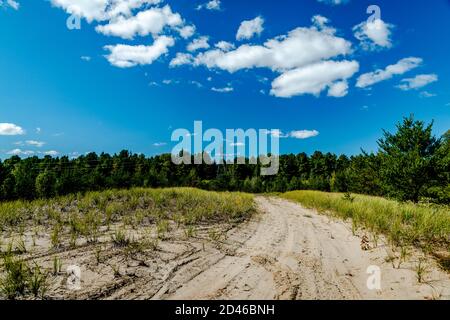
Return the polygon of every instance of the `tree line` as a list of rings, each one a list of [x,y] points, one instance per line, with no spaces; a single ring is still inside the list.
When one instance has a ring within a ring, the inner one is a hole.
[[[310,155],[305,153],[281,155],[279,173],[274,176],[260,176],[260,165],[224,163],[226,164],[176,165],[172,163],[170,154],[147,157],[125,151],[113,155],[90,153],[71,160],[67,156],[57,157],[47,156],[43,158],[31,157],[22,159],[16,155],[0,163],[0,200],[45,198],[73,193],[116,188],[147,187],[165,187],[188,186],[211,190],[221,191],[225,190],[257,193],[266,192],[283,192],[291,190],[313,190],[356,193],[389,197],[404,201],[408,200],[416,202],[423,199],[439,203],[450,203],[450,130],[439,139],[432,135],[432,124],[426,124],[409,116],[397,125],[397,131],[393,133],[383,131],[383,136],[378,141],[379,150],[375,153],[362,152],[351,157],[317,151]]]

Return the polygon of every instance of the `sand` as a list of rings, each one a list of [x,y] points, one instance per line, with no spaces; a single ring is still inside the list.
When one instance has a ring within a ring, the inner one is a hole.
[[[363,230],[353,233],[350,223],[323,215],[292,202],[277,198],[256,196],[258,213],[248,221],[233,227],[226,225],[205,225],[199,227],[195,236],[187,238],[183,231],[172,224],[171,231],[157,245],[156,249],[147,247],[134,250],[114,246],[111,240],[111,231],[105,233],[96,244],[83,243],[72,249],[63,248],[58,250],[49,248],[48,235],[41,235],[34,246],[23,256],[29,261],[34,261],[51,271],[55,258],[62,264],[61,270],[50,276],[46,298],[51,299],[271,299],[293,300],[298,299],[450,299],[450,275],[439,268],[433,259],[414,249],[410,249],[406,260],[399,265],[398,250],[394,250],[381,238],[375,243],[372,236]],[[78,291],[66,284],[69,275],[66,271],[69,266],[78,266],[81,272],[81,280]],[[135,239],[142,239],[149,234],[149,230],[128,230]],[[426,266],[422,282],[418,283],[417,272],[419,261]],[[221,237],[211,237],[211,230]],[[380,286],[376,286],[378,278]]]

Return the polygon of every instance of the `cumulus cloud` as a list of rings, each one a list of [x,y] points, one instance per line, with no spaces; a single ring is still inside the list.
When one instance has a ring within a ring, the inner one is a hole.
[[[342,97],[347,95],[348,93],[348,82],[346,81],[339,81],[334,83],[333,83],[329,86],[328,95],[328,96],[335,97]]]
[[[157,147],[161,147],[167,145],[167,143],[163,142],[156,142],[158,143],[154,143],[153,146]]]
[[[391,36],[394,25],[386,23],[380,19],[376,19],[368,23],[365,21],[353,27],[354,35],[361,43],[362,48],[366,50],[375,50],[381,48],[388,48],[392,47],[392,43]]]
[[[0,7],[6,5],[14,9],[15,10],[19,10],[20,6],[20,3],[14,0],[6,0],[4,1],[0,0]]]
[[[423,87],[431,83],[438,81],[438,76],[435,74],[419,74],[421,75],[417,75],[413,78],[408,78],[402,79],[400,84],[396,87],[402,90],[406,91],[414,89],[418,89]]]
[[[80,1],[72,0],[51,0],[51,3],[55,6],[64,9],[67,13],[76,15],[80,17],[85,18],[88,22],[92,22],[94,20],[101,21],[107,19],[106,9],[110,1],[108,0],[78,0]]]
[[[191,37],[195,34],[196,28],[194,25],[187,25],[189,26],[185,26],[179,29],[178,30],[180,34],[180,35],[183,39],[187,39]]]
[[[158,5],[162,0],[50,0],[53,5],[66,11],[67,13],[75,15],[85,19],[89,22],[111,20],[121,16],[132,16],[132,10],[137,9],[145,5]]]
[[[218,88],[215,87],[211,88],[212,91],[222,93],[229,93],[234,91],[234,88],[230,86],[226,86],[228,87]]]
[[[289,133],[289,137],[295,138],[298,139],[306,139],[320,135],[318,134],[320,133],[316,130],[299,130],[297,131],[292,131]]]
[[[173,27],[179,26],[183,24],[181,16],[177,13],[173,13],[170,7],[167,5],[162,8],[153,8],[143,11],[138,12],[135,16],[128,17],[120,16],[105,25],[100,25],[96,27],[96,31],[105,35],[120,37],[126,39],[133,39],[135,35],[146,36],[150,34],[156,36],[160,34],[166,26]],[[185,29],[186,36],[188,32]]]
[[[167,52],[167,48],[173,46],[173,37],[167,35],[172,31],[178,32],[182,38],[187,39],[195,34],[196,26],[187,24],[180,14],[172,11],[170,5],[162,5],[163,0],[50,0],[53,6],[60,8],[68,13],[84,19],[90,23],[94,21],[98,23],[95,29],[98,33],[108,36],[113,36],[131,40],[138,36],[144,37],[151,35],[155,41],[155,45],[151,46],[143,45],[128,46],[121,44],[108,46],[104,48],[114,52],[105,56],[113,66],[129,67],[141,64],[147,64],[153,62],[154,58]]]
[[[0,123],[0,135],[8,136],[21,135],[25,134],[25,130],[19,126],[11,123]]]
[[[19,149],[14,149],[10,151],[7,152],[8,155],[18,155],[29,156],[34,154],[36,152],[29,150],[24,150],[17,148]]]
[[[161,36],[155,40],[153,44],[148,46],[142,45],[135,45],[137,46],[119,44],[117,45],[112,45],[104,46],[105,50],[109,50],[110,52],[106,57],[111,64],[117,67],[123,68],[132,67],[138,65],[146,65],[151,64],[162,55],[167,53],[169,47],[173,46],[175,42],[173,38],[166,36]]]
[[[281,75],[272,82],[272,87],[271,94],[277,97],[287,98],[298,95],[309,94],[317,96],[324,90],[328,88],[328,96],[341,97],[347,94],[348,85],[346,80],[354,75],[359,69],[359,63],[356,61],[322,61],[317,63],[294,69],[286,72]]]
[[[28,140],[24,142],[26,143],[25,144],[29,146],[34,146],[39,148],[44,146],[45,144],[45,142],[41,141],[32,140]]]
[[[289,138],[302,139],[306,139],[314,137],[319,135],[319,131],[315,130],[294,130],[287,133],[283,133],[281,130],[277,129],[273,129],[266,132],[276,138]]]
[[[187,49],[188,51],[193,52],[202,49],[206,49],[210,48],[210,46],[208,42],[209,41],[209,37],[205,36],[203,36],[193,40],[192,42],[188,44]]]
[[[215,44],[215,47],[225,52],[235,49],[235,45],[229,42],[225,41],[219,41],[219,42]]]
[[[80,56],[81,60],[88,62],[91,61],[91,57],[89,56],[81,56],[81,58]]]
[[[387,66],[385,69],[379,69],[373,72],[363,74],[358,78],[356,86],[360,88],[365,88],[382,81],[390,79],[394,76],[403,74],[421,65],[423,60],[420,58],[412,57],[402,59],[395,64]]]
[[[195,65],[203,65],[209,68],[218,68],[228,71],[232,73],[242,69],[257,68],[267,68],[277,71],[282,71],[303,66],[325,59],[347,54],[351,52],[351,43],[342,38],[336,36],[319,30],[315,27],[309,28],[297,28],[288,33],[288,35],[274,38],[267,41],[262,45],[250,45],[246,44],[242,45],[236,49],[226,52],[219,49],[215,49],[199,54],[192,63]]]
[[[177,53],[175,57],[175,58],[172,59],[169,65],[170,67],[174,67],[191,63],[192,59],[193,61],[193,57],[191,54],[183,53]]]
[[[172,66],[188,65],[199,66],[204,66],[210,69],[220,69],[233,73],[243,69],[260,68],[266,68],[281,74],[272,83],[272,95],[279,97],[290,97],[305,94],[319,95],[321,91],[328,89],[328,95],[334,97],[344,97],[348,91],[348,85],[347,80],[359,70],[359,63],[355,61],[340,61],[330,60],[352,53],[351,42],[335,35],[336,30],[328,26],[329,20],[321,16],[314,16],[312,20],[313,26],[308,28],[302,27],[296,28],[287,34],[270,39],[262,45],[254,45],[244,44],[235,49],[233,44],[225,42],[219,42],[214,48],[196,55],[188,54],[179,54],[171,62]]]
[[[243,21],[240,26],[237,32],[236,37],[237,40],[243,40],[250,39],[254,36],[256,35],[260,35],[263,31],[264,30],[263,26],[264,20],[262,17],[259,16],[252,20]]]
[[[422,98],[428,98],[435,97],[436,95],[436,94],[428,92],[429,91],[424,91],[420,92],[419,96]]]
[[[325,4],[338,5],[347,3],[350,0],[318,0],[318,2],[325,3]]]
[[[215,11],[221,10],[221,1],[219,0],[212,0],[208,2],[197,6],[196,10],[200,10],[204,9],[211,10],[217,10]]]
[[[54,157],[58,155],[59,153],[59,152],[54,150],[51,150],[43,152],[44,155],[46,155]]]

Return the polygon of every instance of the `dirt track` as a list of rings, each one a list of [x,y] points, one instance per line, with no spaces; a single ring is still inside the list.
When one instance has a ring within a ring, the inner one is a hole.
[[[387,261],[387,252],[384,246],[367,250],[361,249],[361,238],[352,234],[351,227],[343,222],[319,215],[313,211],[305,209],[296,204],[280,199],[258,197],[257,201],[261,214],[257,219],[240,228],[230,232],[229,241],[234,244],[235,251],[224,256],[212,253],[206,254],[194,262],[184,266],[171,278],[163,289],[153,298],[176,299],[381,299],[415,299],[450,298],[450,277],[436,268],[432,261],[428,262],[427,284],[417,283],[414,259],[415,253],[398,269],[393,267],[392,263]],[[381,268],[381,290],[368,290],[367,285],[367,268],[373,264]]]
[[[368,233],[369,241],[364,243],[364,230],[353,236],[351,225],[340,220],[317,214],[314,210],[304,209],[299,205],[279,198],[257,197],[258,213],[250,220],[230,229],[230,225],[217,225],[207,224],[200,226],[194,236],[187,238],[182,230],[173,224],[168,234],[156,247],[136,250],[132,248],[114,246],[111,242],[111,230],[107,232],[94,244],[85,243],[71,249],[66,246],[57,250],[51,249],[48,234],[37,239],[36,246],[27,254],[27,259],[51,270],[56,259],[62,263],[61,271],[52,275],[46,298],[55,299],[310,299],[450,299],[450,275],[439,269],[431,258],[427,257],[423,284],[417,281],[417,266],[420,256],[419,252],[410,252],[407,261],[398,266],[398,253],[391,252],[389,246],[382,245],[382,238],[376,248]],[[75,291],[68,288],[66,268],[72,264],[81,268],[81,288]],[[381,269],[381,290],[368,290],[367,285],[367,268],[374,265]],[[136,239],[144,239],[146,235],[144,230],[129,230]],[[211,230],[218,233],[218,237],[211,237]]]

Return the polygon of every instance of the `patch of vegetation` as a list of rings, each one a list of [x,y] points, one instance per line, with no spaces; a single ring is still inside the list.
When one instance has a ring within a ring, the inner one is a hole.
[[[31,267],[23,260],[15,256],[10,252],[3,257],[3,262],[4,276],[0,280],[0,293],[8,299],[16,299],[23,296],[31,295],[35,297],[43,298],[47,289],[47,273],[42,271],[42,269],[36,264]]]
[[[67,156],[53,158],[48,156],[44,158],[32,157],[22,159],[17,155],[0,162],[0,201],[20,200],[0,205],[0,228],[4,225],[16,223],[25,217],[26,211],[16,210],[25,207],[21,200],[42,199],[41,203],[55,196],[72,195],[66,199],[70,204],[74,198],[78,198],[77,208],[81,211],[93,206],[106,213],[107,221],[112,222],[132,207],[141,206],[145,207],[145,201],[138,197],[129,197],[127,205],[117,203],[113,204],[101,195],[93,195],[84,200],[76,194],[90,191],[144,187],[161,188],[187,186],[216,191],[239,191],[257,193],[272,193],[296,190],[310,190],[357,193],[371,195],[393,197],[399,200],[424,201],[450,204],[450,130],[440,137],[433,136],[432,124],[427,124],[410,116],[398,123],[396,132],[392,133],[384,131],[382,137],[378,141],[378,153],[361,153],[350,157],[342,155],[317,151],[309,155],[305,153],[279,155],[279,174],[275,176],[260,176],[260,162],[257,167],[245,158],[245,164],[230,163],[222,164],[218,162],[207,166],[191,164],[175,165],[170,154],[164,154],[148,158],[124,150],[114,155],[90,153],[70,160]],[[157,205],[166,198],[162,197],[156,200]],[[49,215],[54,208],[48,205]]]
[[[446,206],[407,203],[376,197],[361,195],[355,195],[353,201],[348,201],[346,197],[339,193],[329,193],[314,191],[293,191],[280,195],[281,197],[299,202],[306,207],[318,209],[321,213],[327,213],[345,219],[352,219],[354,227],[364,227],[376,234],[385,234],[393,245],[400,246],[404,257],[408,246],[413,245],[421,247],[429,252],[437,248],[448,248],[450,244],[450,209]]]

